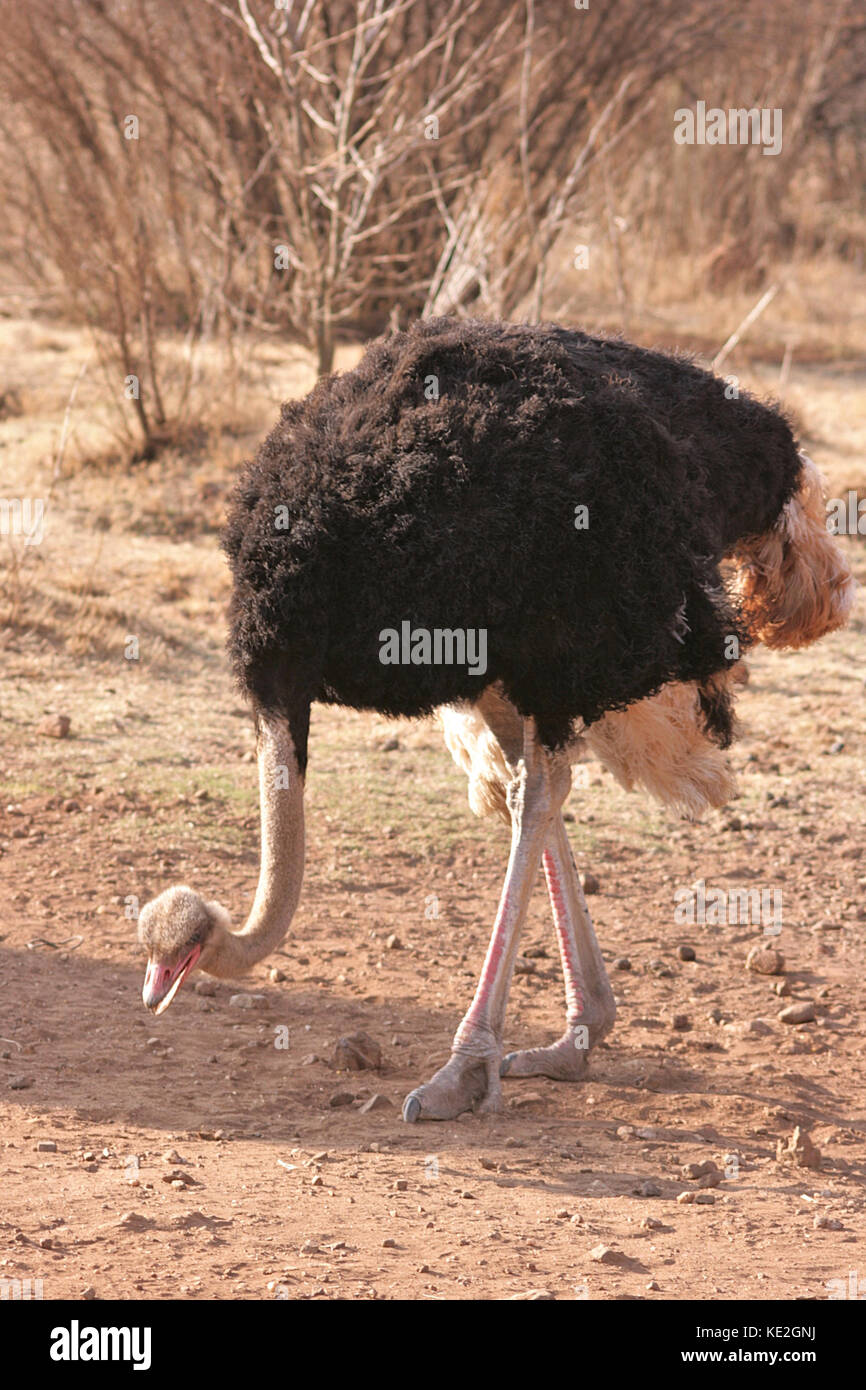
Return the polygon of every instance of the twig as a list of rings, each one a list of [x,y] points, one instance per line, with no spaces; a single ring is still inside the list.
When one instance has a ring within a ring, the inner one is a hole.
[[[774,283],[761,297],[741,322],[736,330],[730,336],[712,361],[711,366],[714,372],[718,371],[728,356],[730,352],[740,341],[742,337],[778,293],[781,285]]]

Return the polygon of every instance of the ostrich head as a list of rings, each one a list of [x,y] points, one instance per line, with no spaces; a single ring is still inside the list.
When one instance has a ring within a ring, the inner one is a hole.
[[[138,924],[138,941],[148,952],[148,962],[142,994],[144,1004],[158,1015],[168,1007],[181,985],[195,968],[207,969],[208,962],[218,949],[218,941],[229,926],[229,914],[218,902],[208,902],[188,887],[176,886],[166,890],[142,908]]]

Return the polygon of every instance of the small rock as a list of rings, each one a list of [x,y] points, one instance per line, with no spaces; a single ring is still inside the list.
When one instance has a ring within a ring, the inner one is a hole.
[[[393,1238],[385,1238],[382,1243],[383,1248],[388,1248],[390,1249],[397,1248],[397,1241]]]
[[[52,1153],[57,1151],[57,1145],[55,1141],[51,1140],[42,1140],[37,1143],[36,1148],[37,1152],[48,1152]]]
[[[287,981],[287,974],[281,969],[277,967],[271,967],[269,971],[269,978],[272,983],[279,983]]]
[[[195,1180],[180,1169],[174,1168],[162,1175],[162,1181],[174,1185],[185,1187],[195,1185]]]
[[[616,958],[613,962],[613,968],[624,972],[629,971],[632,969],[630,958],[623,956]]]
[[[764,975],[781,975],[785,967],[785,957],[780,951],[756,944],[749,952],[746,959],[746,968],[752,972]]]
[[[716,1164],[713,1160],[706,1160],[700,1163],[694,1162],[683,1164],[682,1172],[684,1177],[695,1180],[710,1173],[719,1172],[718,1168]]]
[[[128,1230],[139,1231],[151,1228],[156,1224],[152,1219],[140,1213],[132,1211],[128,1211],[120,1217],[117,1224],[121,1227]]]
[[[580,875],[580,879],[584,894],[588,896],[600,893],[600,881],[596,875],[589,870]]]
[[[642,1229],[653,1230],[661,1229],[664,1223],[657,1218],[650,1216],[645,1216],[640,1223]]]
[[[681,1031],[688,1031],[691,1027],[691,1022],[689,1016],[684,1013],[675,1013],[672,1018],[672,1026],[674,1030]]]
[[[678,1204],[694,1204],[697,1194],[694,1190],[686,1190],[677,1195],[676,1200]]]
[[[382,1064],[382,1055],[380,1045],[365,1032],[359,1031],[351,1035],[339,1038],[334,1051],[334,1064],[337,1069],[358,1071],[368,1069],[378,1070]]]
[[[258,1005],[265,1002],[265,996],[261,994],[242,993],[238,993],[231,996],[229,1000],[229,1006],[249,1010],[253,1009]]]
[[[712,1022],[717,1024],[720,1023],[724,1015],[720,1007],[715,1007],[708,1011],[707,1018]]]
[[[519,1293],[509,1296],[509,1301],[556,1301],[556,1295],[549,1290],[539,1289],[533,1289]]]
[[[813,1220],[813,1227],[817,1229],[840,1230],[844,1229],[842,1222],[825,1214],[816,1214]]]
[[[543,1101],[542,1094],[535,1092],[526,1092],[521,1095],[513,1097],[509,1102],[511,1109],[523,1109]]]
[[[386,938],[385,945],[386,949],[393,950],[403,950],[403,943],[399,936],[393,933]]]
[[[333,1093],[329,1099],[328,1105],[332,1108],[339,1108],[351,1104],[355,1098],[354,1093],[344,1090]]]
[[[790,983],[786,978],[774,980],[771,986],[772,991],[779,997],[785,997],[790,996],[792,992]]]
[[[95,1300],[97,1296],[95,1289],[91,1286],[87,1286],[81,1292],[80,1297],[82,1300],[89,1301]]]
[[[393,1186],[394,1190],[399,1191],[404,1191],[408,1190],[408,1180],[404,1179],[398,1179],[394,1181]]]
[[[694,1200],[696,1204],[710,1205],[715,1203],[715,1194],[710,1191],[697,1191],[694,1196]]]
[[[69,736],[71,725],[70,717],[64,714],[55,714],[47,717],[41,721],[37,727],[37,732],[41,735],[63,740]]]
[[[796,1166],[819,1170],[821,1166],[821,1156],[820,1152],[813,1143],[808,1133],[803,1132],[798,1125],[794,1130],[792,1136],[786,1141],[778,1140],[776,1159],[778,1163],[791,1163]]]
[[[622,1252],[601,1243],[592,1249],[589,1253],[589,1258],[595,1262],[607,1264],[615,1264],[619,1263],[624,1259]]]
[[[518,956],[515,962],[514,971],[515,975],[534,975],[537,971],[537,966],[534,960],[524,956]]]
[[[780,1011],[778,1016],[781,1022],[792,1025],[813,1022],[816,1018],[815,1007],[813,1003],[807,1001],[803,1001],[788,1006]]]
[[[660,1286],[656,1281],[652,1280],[645,1285],[645,1289],[648,1291],[660,1291]]]
[[[660,1197],[662,1190],[659,1184],[652,1180],[646,1180],[639,1185],[637,1191],[637,1195],[644,1197]]]
[[[696,960],[696,952],[694,948],[689,945],[681,944],[677,949],[677,956],[682,961],[692,961]]]
[[[9,1090],[21,1090],[30,1088],[33,1083],[31,1078],[24,1076],[13,1076],[9,1082]]]
[[[359,1109],[359,1114],[365,1115],[374,1111],[384,1109],[393,1108],[393,1104],[386,1096],[376,1093],[367,1100]]]
[[[217,991],[217,986],[212,980],[204,979],[195,981],[194,990],[197,995],[205,997],[212,997],[216,995]]]

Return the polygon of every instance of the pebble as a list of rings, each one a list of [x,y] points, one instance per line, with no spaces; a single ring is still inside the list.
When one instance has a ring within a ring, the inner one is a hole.
[[[771,986],[772,991],[778,996],[783,997],[790,996],[792,992],[790,984],[786,978],[774,980]]]
[[[351,1104],[355,1098],[354,1093],[344,1090],[333,1093],[329,1099],[329,1107],[336,1109]]]
[[[677,949],[677,956],[682,961],[692,961],[696,960],[696,952],[694,948],[689,945],[681,944]]]
[[[613,968],[620,971],[630,971],[632,967],[630,959],[624,956],[616,958],[613,962]]]
[[[384,1109],[393,1108],[392,1102],[384,1095],[377,1093],[367,1099],[359,1109],[359,1114],[365,1115],[373,1111]]]
[[[206,979],[200,979],[194,983],[194,991],[198,996],[211,997],[215,996],[217,992],[217,986],[213,981]]]
[[[600,893],[600,879],[593,872],[587,871],[580,875],[583,893],[587,896]]]
[[[55,1141],[51,1140],[42,1140],[37,1143],[36,1148],[37,1152],[50,1152],[52,1153],[57,1151],[57,1145]]]
[[[269,978],[272,983],[279,983],[286,982],[288,977],[284,971],[278,967],[271,967],[269,971]]]
[[[386,938],[385,947],[390,950],[403,950],[403,942],[396,934],[392,933]]]
[[[238,993],[231,996],[229,1000],[229,1006],[249,1010],[254,1009],[256,1006],[265,1002],[265,996],[262,994]]]
[[[787,1006],[781,1010],[778,1016],[780,1021],[792,1025],[816,1021],[815,1005],[807,1000]]]
[[[691,1029],[691,1022],[689,1016],[684,1013],[675,1013],[672,1018],[672,1026],[674,1030],[685,1031]]]
[[[71,728],[71,721],[69,716],[65,714],[57,714],[46,717],[37,725],[37,732],[42,735],[58,739],[64,739],[69,736]]]
[[[368,1069],[379,1069],[382,1064],[382,1054],[380,1045],[365,1032],[359,1031],[353,1034],[340,1038],[335,1046],[333,1061],[337,1069],[358,1071]]]
[[[719,1171],[716,1163],[712,1160],[706,1160],[699,1163],[695,1162],[686,1163],[682,1169],[683,1176],[690,1179],[695,1180],[711,1173],[716,1173]]]
[[[394,1190],[399,1191],[408,1191],[408,1180],[404,1179],[398,1179],[394,1181],[393,1186]]]
[[[821,1166],[821,1154],[812,1141],[809,1135],[797,1125],[788,1141],[778,1140],[776,1157],[777,1163],[792,1163],[796,1166],[819,1170]]]
[[[640,1223],[642,1229],[653,1230],[661,1229],[664,1223],[660,1220],[651,1216],[645,1216]]]
[[[785,967],[785,957],[781,952],[775,949],[757,945],[749,951],[746,960],[746,969],[752,972],[764,975],[781,975]]]
[[[637,1188],[637,1195],[644,1197],[660,1197],[662,1191],[660,1185],[652,1180],[646,1180]]]
[[[9,1090],[21,1090],[30,1088],[33,1084],[32,1079],[25,1076],[13,1076],[9,1082]]]
[[[536,961],[525,956],[518,956],[515,961],[514,972],[515,975],[534,975],[537,971]]]
[[[592,1249],[589,1253],[589,1258],[595,1262],[609,1264],[614,1264],[620,1262],[623,1257],[620,1251],[601,1243]]]
[[[385,1238],[382,1243],[383,1248],[393,1249],[397,1248],[397,1241],[393,1238]]]
[[[556,1301],[555,1294],[549,1290],[539,1289],[532,1289],[509,1296],[509,1301]]]
[[[541,1102],[543,1098],[541,1094],[536,1092],[527,1092],[521,1095],[512,1097],[509,1103],[512,1109],[522,1109]]]
[[[813,1227],[817,1229],[840,1230],[844,1229],[843,1224],[838,1219],[832,1218],[824,1214],[816,1214],[813,1220]]]

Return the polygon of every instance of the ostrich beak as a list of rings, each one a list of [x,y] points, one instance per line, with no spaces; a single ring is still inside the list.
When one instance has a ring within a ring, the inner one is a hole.
[[[197,944],[187,956],[172,967],[151,959],[148,962],[142,993],[142,998],[146,1007],[158,1015],[168,1008],[178,990],[197,962],[201,953],[201,947]]]

